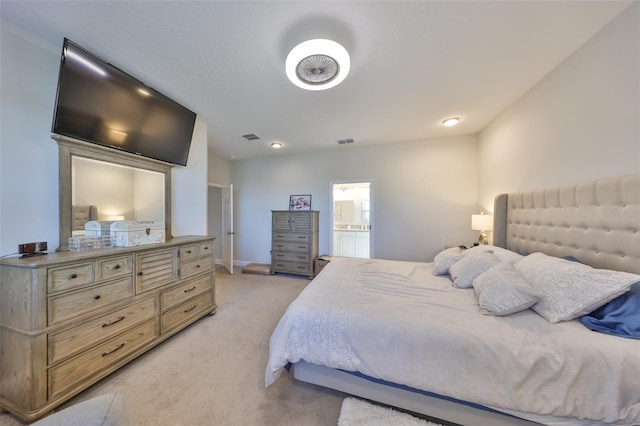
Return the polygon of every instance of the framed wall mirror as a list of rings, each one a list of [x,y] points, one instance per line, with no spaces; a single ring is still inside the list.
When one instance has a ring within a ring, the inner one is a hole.
[[[59,144],[59,231],[60,241],[57,251],[68,251],[68,238],[82,232],[85,220],[155,220],[164,222],[166,239],[171,238],[171,172],[173,165],[159,161],[53,134],[52,138]]]

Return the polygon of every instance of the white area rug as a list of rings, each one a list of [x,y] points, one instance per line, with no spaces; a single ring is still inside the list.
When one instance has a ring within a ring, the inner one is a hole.
[[[442,426],[437,424],[414,417],[406,413],[399,412],[389,408],[375,405],[359,399],[351,397],[344,399],[338,421],[338,426],[437,426]]]

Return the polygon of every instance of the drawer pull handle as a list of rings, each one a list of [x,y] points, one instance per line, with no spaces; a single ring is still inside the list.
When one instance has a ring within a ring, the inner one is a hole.
[[[204,246],[203,248],[204,250],[208,250],[210,248],[208,246]]]
[[[196,286],[194,286],[192,287],[184,290],[184,293],[187,293],[192,291],[196,289]]]
[[[141,271],[137,273],[138,276],[142,276],[143,274],[143,272]]]
[[[125,316],[121,316],[117,319],[112,321],[109,321],[103,324],[102,325],[103,328],[113,325],[125,319]]]
[[[95,297],[94,295],[94,300],[98,300],[102,297],[100,295],[96,295]]]
[[[298,236],[299,239],[304,239],[307,237],[305,236]]]
[[[70,279],[74,279],[78,277],[78,275],[74,273],[74,275],[73,273],[70,277]]]
[[[300,259],[304,259],[307,257],[303,256],[297,256],[299,260]]]
[[[299,249],[305,249],[308,247],[304,246],[298,246]]]
[[[192,307],[185,310],[184,313],[187,313],[193,310],[197,307],[197,305],[193,305]]]
[[[277,257],[284,257],[284,255],[282,254],[276,254]]]
[[[196,268],[200,268],[200,265],[198,264],[197,263]]]
[[[191,254],[193,252],[191,250],[187,250],[187,254]]]
[[[118,270],[119,268],[120,270],[121,266],[120,264],[116,264],[114,267],[114,269]]]
[[[126,343],[122,343],[115,348],[109,351],[103,353],[102,356],[103,357],[107,356],[119,350],[126,345],[124,344]]]

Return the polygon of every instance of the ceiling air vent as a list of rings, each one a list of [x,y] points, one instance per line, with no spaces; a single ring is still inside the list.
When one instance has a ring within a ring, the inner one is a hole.
[[[251,134],[247,134],[241,136],[249,141],[258,140],[260,139],[260,137],[252,133]]]
[[[337,141],[338,144],[349,144],[354,142],[355,141],[351,138],[347,138],[349,139],[342,139]]]

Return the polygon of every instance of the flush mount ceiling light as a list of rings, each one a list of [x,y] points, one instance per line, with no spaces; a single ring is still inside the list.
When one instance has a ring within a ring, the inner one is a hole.
[[[350,67],[350,56],[344,47],[333,41],[325,39],[312,39],[304,42],[293,48],[286,58],[285,67],[286,73],[291,82],[301,88],[308,90],[324,90],[336,86],[347,77]]]
[[[273,142],[270,144],[271,148],[275,149],[279,149],[283,147],[282,143],[278,142]]]
[[[446,119],[441,123],[445,126],[448,127],[450,127],[459,124],[460,120],[460,118],[456,117],[451,117]]]

